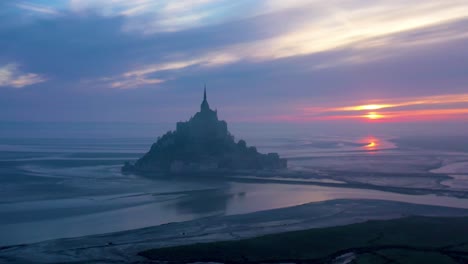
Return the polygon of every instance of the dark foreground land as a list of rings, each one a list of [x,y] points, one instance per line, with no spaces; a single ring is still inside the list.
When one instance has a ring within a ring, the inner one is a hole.
[[[139,254],[149,260],[166,261],[173,263],[206,262],[243,263],[346,263],[468,263],[468,217],[451,218],[409,217],[401,219],[384,221],[372,221],[344,226],[289,232],[236,241],[207,243],[155,249],[142,252]]]

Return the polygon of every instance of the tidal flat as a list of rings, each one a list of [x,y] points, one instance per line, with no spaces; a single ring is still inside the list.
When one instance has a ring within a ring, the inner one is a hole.
[[[381,221],[372,221],[344,226],[305,230],[282,233],[235,241],[223,242],[201,243],[186,246],[168,247],[143,251],[138,254],[149,260],[177,263],[209,262],[232,263],[355,263],[359,264],[370,263],[378,264],[382,263],[448,263],[455,264],[468,262],[468,218],[444,218],[418,217],[414,216],[400,219]]]
[[[109,261],[143,260],[139,252],[155,248],[195,243],[248,238],[288,231],[346,225],[371,220],[393,219],[410,216],[451,217],[468,216],[468,173],[464,164],[468,161],[468,153],[456,149],[447,150],[401,145],[387,136],[357,137],[306,137],[254,138],[248,139],[262,152],[277,152],[288,159],[289,170],[276,173],[257,172],[239,175],[198,175],[194,177],[150,177],[121,173],[120,169],[124,162],[135,160],[147,150],[153,138],[138,138],[20,139],[0,139],[0,235],[0,258],[13,263],[36,262],[38,258],[47,262],[94,261],[100,256]]]

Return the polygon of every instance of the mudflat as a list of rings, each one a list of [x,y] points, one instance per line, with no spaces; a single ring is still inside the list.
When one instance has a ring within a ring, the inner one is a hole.
[[[347,263],[388,263],[468,263],[468,217],[446,218],[440,218],[415,216],[400,219],[380,221],[371,221],[343,226],[297,231],[268,235],[244,240],[195,244],[182,246],[161,248],[144,251],[138,254],[150,260],[177,262],[201,262],[246,263]]]

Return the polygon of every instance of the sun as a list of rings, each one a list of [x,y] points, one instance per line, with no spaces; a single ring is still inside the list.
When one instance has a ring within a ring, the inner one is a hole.
[[[371,120],[375,120],[384,118],[384,116],[378,113],[374,112],[371,112],[367,113],[369,114],[362,116]]]

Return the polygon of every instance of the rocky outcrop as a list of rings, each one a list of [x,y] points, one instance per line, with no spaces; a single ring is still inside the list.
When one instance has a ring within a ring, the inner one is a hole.
[[[248,147],[244,140],[235,141],[234,137],[229,133],[226,122],[218,119],[217,111],[211,110],[206,99],[206,91],[201,106],[201,110],[194,115],[188,122],[178,122],[175,131],[171,131],[158,138],[157,142],[153,144],[149,152],[147,153],[134,164],[126,163],[122,170],[125,172],[149,172],[182,173],[223,170],[270,170],[287,168],[287,160],[281,159],[277,153],[260,154],[255,147]]]

